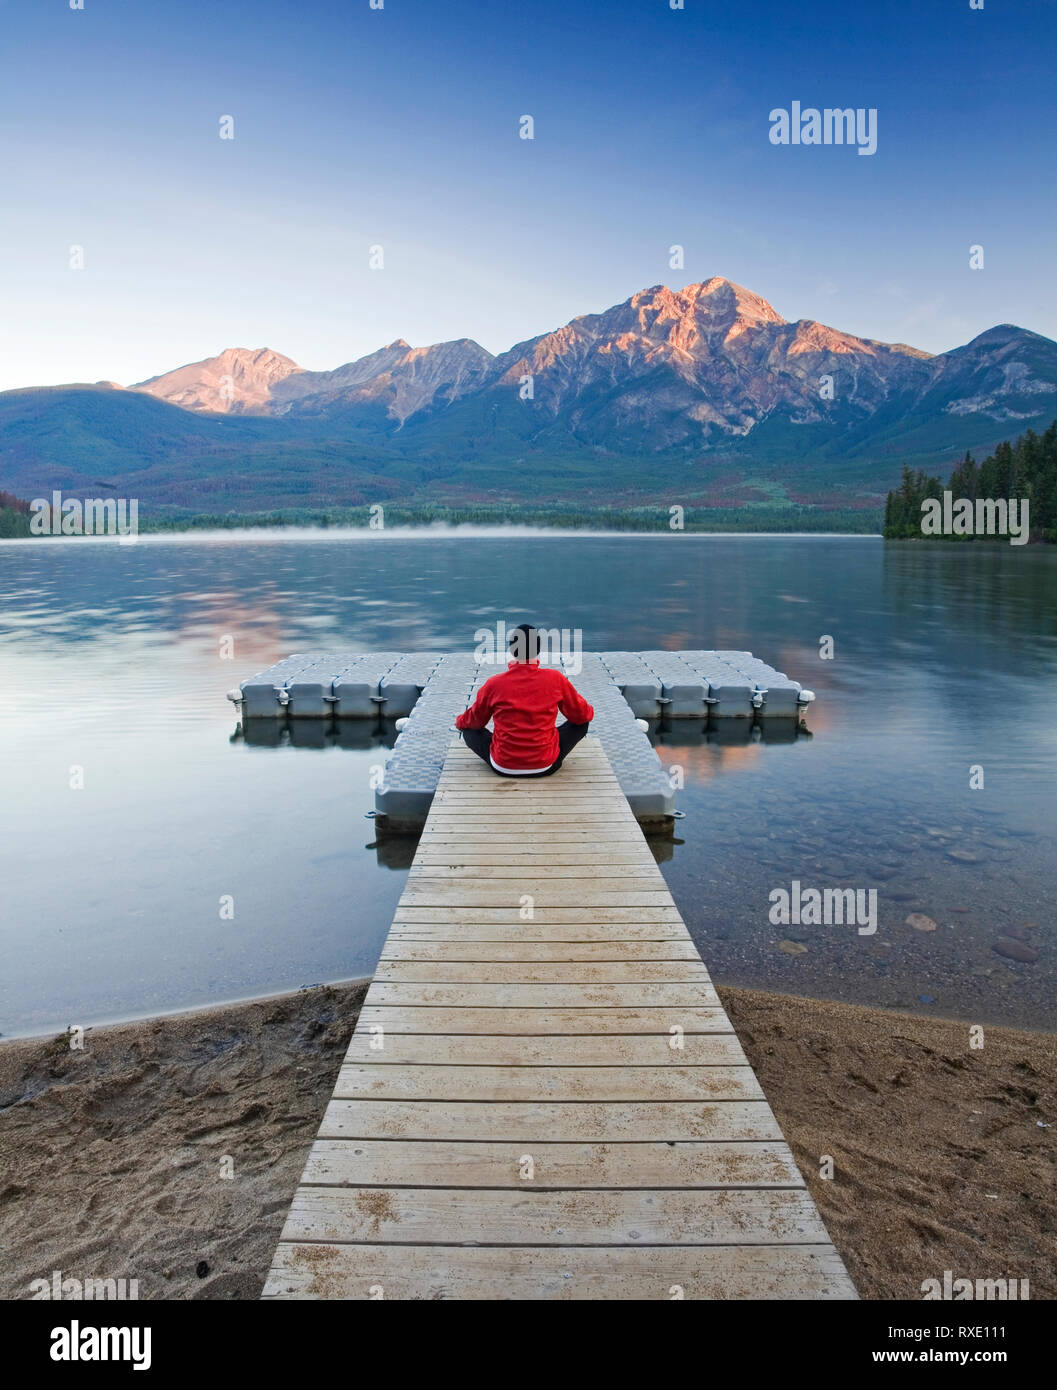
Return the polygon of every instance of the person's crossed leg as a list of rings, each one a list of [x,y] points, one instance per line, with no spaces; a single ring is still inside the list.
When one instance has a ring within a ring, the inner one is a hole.
[[[567,721],[557,728],[559,744],[559,754],[554,763],[541,771],[514,774],[501,772],[492,763],[490,753],[492,741],[492,733],[487,729],[466,729],[462,731],[464,743],[499,775],[517,775],[531,777],[538,777],[551,775],[559,769],[568,753],[588,734],[590,723],[573,724]]]

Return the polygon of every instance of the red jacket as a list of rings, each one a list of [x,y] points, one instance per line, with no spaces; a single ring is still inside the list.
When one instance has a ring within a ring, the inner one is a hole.
[[[507,671],[489,678],[482,687],[473,706],[455,720],[458,729],[482,729],[493,720],[491,755],[494,763],[511,770],[541,770],[553,764],[560,751],[555,719],[559,710],[570,723],[589,723],[594,715],[593,708],[579,694],[561,671],[536,662],[509,662]]]

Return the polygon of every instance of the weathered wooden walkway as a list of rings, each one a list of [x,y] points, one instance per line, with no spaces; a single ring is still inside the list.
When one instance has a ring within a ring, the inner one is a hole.
[[[281,1238],[263,1297],[534,1299],[855,1298],[852,1286],[600,744],[588,738],[554,779],[498,779],[460,743],[453,745],[374,979]]]

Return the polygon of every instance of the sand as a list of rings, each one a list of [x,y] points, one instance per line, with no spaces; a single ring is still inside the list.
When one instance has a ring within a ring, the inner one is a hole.
[[[70,1052],[66,1039],[10,1041],[0,1045],[0,1298],[30,1297],[29,1282],[58,1270],[76,1278],[137,1278],[139,1298],[258,1298],[304,1161],[336,1079],[367,983],[307,990],[277,998],[88,1031],[83,1052]],[[225,1155],[232,1161],[234,1177],[223,1177]]]
[[[981,1051],[970,1048],[970,1024],[741,989],[720,988],[721,997],[861,1297],[922,1299],[921,1283],[951,1270],[954,1278],[1029,1278],[1031,1299],[1057,1298],[1054,1254],[1057,1237],[1057,1034],[986,1027]],[[834,1158],[834,1179],[819,1178],[820,1155]]]
[[[291,1197],[334,1082],[366,986],[352,984],[88,1032],[83,1052],[71,1052],[65,1039],[11,1041],[0,1045],[0,1297],[29,1298],[31,1280],[52,1275],[138,1279],[140,1298],[254,1298],[259,1295]],[[1057,1076],[1057,1036],[986,1028],[983,1051],[970,1050],[968,1024],[739,989],[720,992],[846,1265],[864,1298],[921,1298],[921,1281],[931,1277],[1029,1278],[1032,1299],[1057,1297],[1053,1255],[1057,1230],[1054,1128]],[[818,1177],[821,1154],[834,1158],[833,1180]]]

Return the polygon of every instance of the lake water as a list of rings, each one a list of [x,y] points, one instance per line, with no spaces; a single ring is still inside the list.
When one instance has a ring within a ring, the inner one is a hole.
[[[740,726],[717,737],[682,724],[657,734],[662,760],[686,770],[676,842],[657,850],[672,891],[716,981],[992,1022],[1054,1028],[1056,983],[1057,549],[823,537],[317,534],[313,536],[157,538],[130,545],[74,540],[0,543],[0,664],[4,704],[0,735],[0,1031],[6,1038],[258,995],[371,973],[405,878],[406,846],[374,846],[372,774],[392,739],[359,728],[344,746],[248,746],[225,691],[285,654],[304,649],[472,649],[474,631],[502,619],[582,629],[584,649],[746,648],[816,691],[808,738],[755,741]],[[880,927],[871,937],[846,926],[783,928],[769,922],[770,892],[797,879],[806,887],[877,887]],[[1033,964],[1004,959],[992,945],[1009,932],[1031,945]],[[933,917],[939,929],[926,934],[904,924],[912,911]],[[834,659],[820,659],[821,637],[833,637]],[[220,919],[223,896],[234,898],[234,920]],[[971,766],[983,767],[984,787],[970,788]]]

